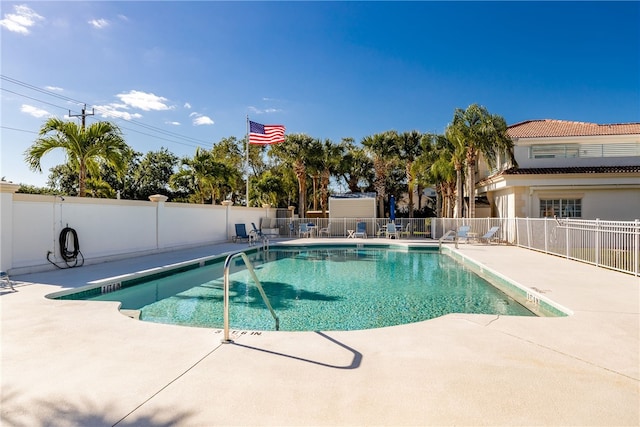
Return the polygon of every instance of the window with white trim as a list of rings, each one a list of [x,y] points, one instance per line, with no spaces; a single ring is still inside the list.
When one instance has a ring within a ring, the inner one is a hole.
[[[535,159],[562,158],[592,158],[615,157],[633,157],[640,156],[640,142],[622,143],[595,144],[580,143],[570,144],[537,144],[529,146],[529,159]]]
[[[581,211],[581,199],[540,199],[540,217],[552,217],[575,218],[579,218],[582,216]]]

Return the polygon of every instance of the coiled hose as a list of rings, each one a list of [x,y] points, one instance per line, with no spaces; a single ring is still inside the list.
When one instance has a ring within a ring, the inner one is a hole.
[[[80,250],[79,241],[77,233],[75,230],[67,226],[61,230],[59,237],[60,254],[66,265],[66,267],[57,264],[49,259],[51,252],[47,252],[47,260],[58,268],[70,268],[78,266],[82,266],[84,262],[84,258]]]

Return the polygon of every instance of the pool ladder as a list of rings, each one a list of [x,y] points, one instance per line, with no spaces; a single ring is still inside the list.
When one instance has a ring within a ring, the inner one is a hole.
[[[442,248],[442,244],[444,240],[448,240],[449,237],[453,237],[453,240],[455,244],[455,248],[458,249],[458,236],[456,230],[448,230],[439,240],[439,250],[440,252]]]
[[[224,309],[223,313],[224,329],[224,336],[222,340],[223,343],[229,343],[233,342],[229,336],[229,272],[231,261],[238,256],[242,257],[242,258],[258,289],[266,306],[269,310],[275,321],[275,329],[279,331],[279,319],[274,311],[262,286],[256,274],[252,264],[244,251],[240,251],[228,255],[224,264]]]

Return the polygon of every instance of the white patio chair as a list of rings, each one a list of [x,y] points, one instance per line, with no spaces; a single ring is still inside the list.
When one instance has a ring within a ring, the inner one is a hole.
[[[319,237],[323,235],[325,233],[328,238],[330,235],[331,225],[330,221],[327,226],[327,227],[320,228],[318,231],[318,235]]]
[[[307,223],[300,223],[299,230],[299,237],[311,237],[311,231],[309,228]]]
[[[396,223],[391,222],[387,224],[385,236],[387,237],[385,238],[394,238],[398,239],[398,232],[396,227]]]

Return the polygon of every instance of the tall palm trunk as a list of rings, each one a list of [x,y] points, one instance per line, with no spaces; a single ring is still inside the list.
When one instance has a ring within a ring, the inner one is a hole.
[[[447,198],[448,202],[447,215],[448,218],[452,218],[454,217],[454,213],[455,203],[456,198],[455,183],[447,183]]]
[[[414,218],[414,178],[411,170],[412,166],[412,162],[408,160],[406,167],[406,173],[408,188],[408,200],[409,218]]]
[[[326,169],[322,171],[321,178],[321,200],[322,216],[326,218],[326,211],[328,207],[328,188],[330,181],[330,171]]]
[[[442,184],[437,184],[436,187],[436,217],[443,217],[443,199],[444,201],[443,193],[444,189]]]
[[[78,193],[79,197],[85,197],[86,193],[86,188],[87,170],[86,163],[84,159],[80,159],[79,170],[78,189]]]
[[[467,158],[468,176],[467,178],[468,186],[469,208],[467,218],[475,218],[475,171],[476,167],[477,155],[474,150],[470,150],[467,154]]]
[[[296,161],[294,164],[294,172],[298,180],[299,188],[299,201],[300,205],[298,210],[301,219],[306,217],[306,168],[304,164],[300,161]]]
[[[384,218],[384,202],[386,195],[386,162],[380,158],[378,156],[374,161],[375,176],[374,185],[378,198],[379,217]]]
[[[312,176],[313,190],[313,210],[316,211],[317,211],[317,189],[318,175],[314,175]]]
[[[463,178],[462,169],[463,165],[459,163],[455,163],[456,178],[455,189],[457,198],[456,203],[456,211],[454,216],[457,218],[463,218],[464,194]]]

